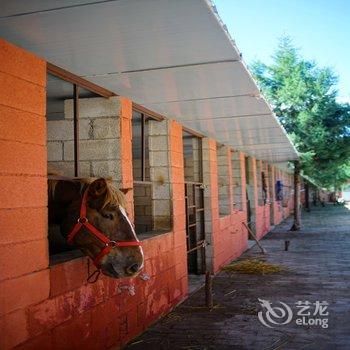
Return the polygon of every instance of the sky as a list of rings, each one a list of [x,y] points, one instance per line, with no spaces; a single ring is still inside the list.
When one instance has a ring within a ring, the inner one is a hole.
[[[286,35],[291,37],[296,47],[300,48],[300,53],[305,59],[314,60],[321,66],[330,66],[339,77],[339,101],[350,102],[350,0],[213,0],[216,6],[220,16],[227,27],[238,48],[242,52],[244,61],[249,64],[256,59],[262,60],[265,64],[271,62],[271,57],[281,36]]]

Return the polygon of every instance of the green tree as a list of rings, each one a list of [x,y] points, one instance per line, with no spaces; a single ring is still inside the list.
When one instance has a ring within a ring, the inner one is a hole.
[[[337,86],[338,78],[330,68],[321,68],[313,61],[306,60],[301,57],[298,50],[293,44],[289,37],[281,39],[276,51],[272,57],[272,64],[267,65],[259,61],[254,62],[251,68],[263,92],[273,107],[276,114],[290,136],[300,154],[302,172],[314,182],[323,187],[330,188],[339,188],[350,176],[350,105],[337,102]]]

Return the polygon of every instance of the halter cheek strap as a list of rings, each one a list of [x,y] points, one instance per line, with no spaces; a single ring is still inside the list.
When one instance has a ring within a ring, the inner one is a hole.
[[[80,209],[80,216],[70,232],[67,237],[68,244],[73,244],[74,239],[81,229],[84,227],[98,239],[103,242],[105,246],[100,252],[93,260],[94,265],[98,268],[103,257],[108,254],[115,247],[121,247],[142,246],[141,242],[137,241],[117,241],[111,240],[88,221],[86,214],[87,214],[87,203],[89,186],[84,193]]]

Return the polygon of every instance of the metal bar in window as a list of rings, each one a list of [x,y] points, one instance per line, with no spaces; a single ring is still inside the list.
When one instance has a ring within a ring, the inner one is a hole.
[[[187,236],[186,234],[187,242],[187,249],[189,249],[190,245],[190,231],[188,226],[189,224],[189,217],[188,198],[188,186],[185,182],[185,198],[186,216],[186,230]]]
[[[204,185],[202,184],[204,183],[200,182],[186,181],[186,184],[193,185],[200,185],[198,186]]]
[[[199,249],[203,248],[205,244],[205,240],[200,240],[202,241],[198,241],[196,246],[188,250],[187,253],[189,253]]]
[[[198,211],[203,211],[203,214],[201,216],[201,235],[204,240],[205,240],[205,226],[204,205],[204,189],[201,188],[200,190],[201,194],[201,198],[202,208],[198,209]],[[206,263],[205,259],[206,259],[205,255],[205,251],[204,253],[204,266],[206,269]]]
[[[133,181],[134,184],[141,185],[152,185],[152,182],[150,181]]]
[[[199,181],[202,182],[203,182],[203,149],[202,145],[203,143],[201,138],[198,138],[198,149],[199,167]]]
[[[73,89],[73,109],[74,137],[74,176],[77,177],[79,176],[79,86],[76,84],[74,84]]]
[[[141,114],[141,180],[144,181],[145,181],[145,155],[146,157],[145,150],[145,115],[143,114]]]

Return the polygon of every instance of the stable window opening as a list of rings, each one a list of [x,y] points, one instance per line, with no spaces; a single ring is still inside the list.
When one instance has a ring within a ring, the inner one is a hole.
[[[188,258],[188,270],[190,274],[202,274],[206,271],[205,242],[204,209],[204,196],[203,173],[202,143],[202,139],[184,130],[183,135],[183,146],[184,166],[185,188],[186,223],[186,238]]]
[[[49,197],[54,194],[56,184],[55,179],[70,179],[76,177],[102,176],[108,174],[115,179],[113,159],[104,159],[102,150],[106,144],[118,147],[117,135],[113,138],[101,131],[108,122],[112,123],[111,128],[117,125],[116,117],[101,118],[93,113],[97,104],[104,105],[112,93],[100,87],[62,69],[48,63],[47,82],[47,102],[46,106],[47,130],[48,167],[49,189]],[[73,246],[68,244],[60,231],[58,213],[62,207],[49,208],[49,225],[48,230],[50,265],[70,260],[83,254]],[[107,161],[112,169],[110,173],[103,164]],[[101,166],[103,171],[101,174]]]
[[[150,234],[168,232],[172,226],[170,170],[169,147],[168,120],[156,118],[154,116],[134,108],[132,118],[132,149],[133,179],[134,221],[137,234]]]
[[[233,193],[233,208],[236,210],[243,210],[243,202],[242,204],[243,196],[243,192],[242,165],[240,155],[240,153],[236,151],[232,151],[231,154],[231,167],[232,171],[233,187],[232,185]]]
[[[148,134],[150,117],[140,112],[133,110],[132,121],[132,153],[133,175],[134,180],[133,185],[134,215],[134,219],[135,229],[137,233],[143,233],[153,230],[153,225],[152,190],[152,183],[150,177],[149,150],[149,139]]]
[[[227,146],[221,145],[217,143],[217,169],[218,191],[219,209],[219,213],[220,217],[222,217],[231,214],[231,203],[230,182],[230,171],[229,166],[230,168],[229,155],[229,149]]]
[[[268,195],[268,168],[266,163],[262,162],[261,182],[261,186],[262,196],[263,205],[267,205]]]
[[[262,181],[263,177],[262,166],[262,162],[259,160],[257,160],[256,163],[256,174],[258,197],[258,205],[260,206],[264,205],[263,192],[263,183]]]

